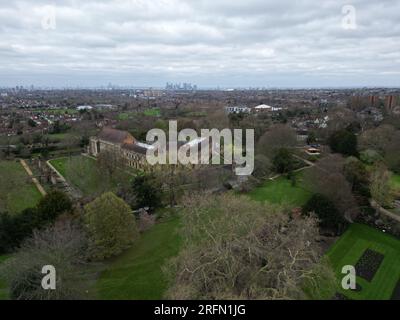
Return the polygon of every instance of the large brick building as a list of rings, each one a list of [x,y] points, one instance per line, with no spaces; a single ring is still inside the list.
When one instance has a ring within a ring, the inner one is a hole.
[[[149,165],[146,158],[147,150],[154,148],[154,146],[137,141],[129,132],[110,128],[103,128],[101,132],[96,136],[90,138],[89,153],[93,156],[97,157],[101,152],[108,151],[120,157],[125,163],[127,165],[133,168],[147,171],[148,169],[150,171],[158,167]],[[175,147],[179,148],[185,145],[187,150],[197,146],[200,158],[200,149],[201,143],[205,138],[199,138],[188,142],[178,142],[178,146],[174,146],[168,143],[168,147]],[[216,150],[215,146],[211,148],[212,142],[209,147],[210,151],[209,155],[210,159],[216,154]],[[187,167],[194,168],[201,165],[179,165],[179,167]]]
[[[90,137],[89,153],[96,157],[103,151],[108,151],[118,155],[125,161],[128,166],[136,169],[147,170],[149,167],[146,158],[146,153],[149,148],[153,148],[151,145],[139,142],[128,132],[105,127],[96,137]]]

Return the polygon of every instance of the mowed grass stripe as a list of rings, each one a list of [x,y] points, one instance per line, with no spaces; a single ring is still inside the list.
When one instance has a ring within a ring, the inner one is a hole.
[[[345,233],[331,248],[327,254],[333,266],[338,277],[339,292],[346,295],[351,299],[360,300],[358,299],[373,300],[386,300],[391,298],[394,289],[400,277],[400,241],[396,238],[364,225],[356,224],[352,224]],[[362,288],[361,292],[357,292],[341,289],[340,283],[344,275],[340,273],[344,265],[355,265],[367,248],[383,254],[385,257],[371,282],[369,282],[357,276],[357,282]]]

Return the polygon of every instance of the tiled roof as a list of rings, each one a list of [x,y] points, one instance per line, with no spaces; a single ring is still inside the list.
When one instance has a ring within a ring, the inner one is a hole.
[[[123,144],[122,147],[124,149],[132,151],[136,153],[142,154],[146,156],[148,148],[143,147],[137,144]]]
[[[115,129],[111,128],[105,128],[98,134],[98,138],[109,142],[120,144],[124,143],[125,140],[131,136],[128,132]]]

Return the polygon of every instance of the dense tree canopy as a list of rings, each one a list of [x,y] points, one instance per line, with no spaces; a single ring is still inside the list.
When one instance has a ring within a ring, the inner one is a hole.
[[[273,159],[273,165],[275,169],[276,172],[281,173],[287,173],[292,171],[295,167],[295,160],[292,154],[289,150],[285,148],[280,148],[277,152]]]
[[[13,250],[19,246],[25,238],[30,237],[35,229],[42,229],[53,223],[58,217],[64,213],[72,212],[72,203],[68,197],[63,193],[59,191],[52,191],[42,198],[36,207],[23,210],[20,214],[10,215],[6,213],[0,214],[0,253],[9,252]]]
[[[306,171],[304,175],[304,180],[307,187],[314,193],[318,193],[323,195],[335,204],[335,206],[347,221],[351,222],[359,213],[359,209],[358,204],[352,192],[351,185],[347,180],[344,173],[344,167],[345,161],[343,157],[337,154],[323,158],[318,161],[314,167]]]
[[[358,155],[357,144],[357,136],[353,132],[346,130],[342,130],[335,132],[328,138],[328,143],[333,153],[338,153],[349,156],[354,156]]]
[[[161,205],[162,195],[160,184],[159,184],[157,179],[151,174],[145,174],[143,173],[136,176],[132,181],[132,187],[135,198],[135,204],[134,204],[136,208],[145,208],[143,207],[156,208]]]
[[[121,199],[114,194],[110,192],[104,194],[85,206],[85,214],[84,218],[89,238],[89,250],[91,258],[95,260],[102,260],[109,257],[120,254],[123,250],[127,249],[137,238],[139,233],[136,224],[135,218],[129,206]]]
[[[334,203],[325,196],[321,194],[314,194],[309,200],[303,207],[302,210],[303,214],[308,215],[312,213],[316,214],[320,221],[319,223],[322,228],[338,231],[346,224],[346,222],[342,214],[339,213],[334,204]]]

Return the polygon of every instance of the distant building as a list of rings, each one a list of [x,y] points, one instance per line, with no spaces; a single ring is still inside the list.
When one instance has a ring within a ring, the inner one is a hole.
[[[273,107],[268,105],[262,104],[260,105],[259,105],[254,108],[256,112],[274,112],[282,110],[284,108],[278,107]]]
[[[168,81],[165,87],[166,90],[169,91],[173,90],[174,91],[196,91],[197,89],[197,85],[194,85],[190,83],[168,83]]]
[[[268,112],[272,110],[272,107],[268,105],[262,104],[263,105],[259,105],[254,108],[256,112]]]
[[[249,108],[245,106],[229,106],[225,108],[227,113],[231,114],[246,113],[251,113],[251,108]]]
[[[81,105],[83,106],[78,106],[77,109],[79,111],[88,110],[92,110],[93,108],[92,106],[86,105]]]

